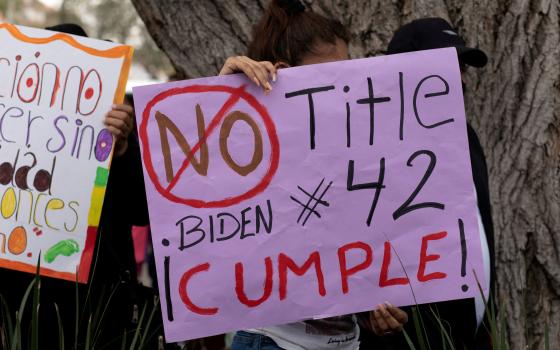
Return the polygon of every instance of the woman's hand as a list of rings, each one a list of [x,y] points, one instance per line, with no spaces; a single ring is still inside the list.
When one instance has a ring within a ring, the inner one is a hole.
[[[370,323],[375,334],[379,336],[383,336],[392,335],[403,330],[403,326],[408,320],[408,316],[406,312],[386,302],[385,304],[380,304],[377,309],[370,312]]]
[[[115,136],[115,147],[114,151],[116,156],[124,154],[128,146],[128,137],[132,130],[133,126],[133,109],[131,106],[124,104],[115,104],[105,117],[105,123],[108,130]]]
[[[225,75],[237,73],[243,73],[258,86],[263,88],[266,95],[268,93],[273,89],[269,81],[276,82],[276,67],[271,62],[265,61],[257,62],[245,56],[236,56],[234,57],[229,57],[226,61],[219,74],[220,75]]]

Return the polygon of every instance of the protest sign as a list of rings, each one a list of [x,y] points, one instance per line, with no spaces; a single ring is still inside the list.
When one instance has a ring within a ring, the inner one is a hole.
[[[242,75],[199,79],[135,88],[134,95],[166,335],[168,341],[184,340],[235,330],[370,310],[387,300],[397,305],[408,305],[418,303],[473,297],[479,293],[474,272],[483,277],[476,204],[469,155],[460,75],[455,48],[282,69],[268,96]]]
[[[40,256],[41,274],[73,281],[87,282],[108,176],[114,140],[103,121],[112,104],[123,100],[132,53],[132,47],[102,41],[4,23],[0,25],[0,126],[0,186],[1,210],[0,241],[0,267],[35,273]]]

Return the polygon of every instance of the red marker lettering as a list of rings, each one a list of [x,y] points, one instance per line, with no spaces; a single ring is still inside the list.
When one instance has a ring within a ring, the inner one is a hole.
[[[191,311],[198,314],[203,315],[213,315],[218,312],[218,308],[205,308],[198,306],[192,302],[188,294],[187,285],[190,280],[195,274],[203,272],[208,271],[210,267],[210,263],[204,263],[193,268],[185,272],[181,278],[179,285],[179,293],[182,300],[186,307]]]
[[[409,283],[409,279],[405,277],[396,278],[388,279],[388,271],[390,266],[391,260],[391,250],[392,250],[390,242],[386,241],[384,244],[384,253],[382,265],[380,275],[379,286],[384,287],[396,285],[405,285]]]
[[[437,279],[444,279],[447,275],[442,272],[435,272],[425,275],[426,264],[431,261],[435,261],[440,258],[440,254],[433,254],[427,255],[428,241],[441,239],[447,236],[447,232],[441,232],[430,234],[423,237],[422,240],[419,265],[417,275],[418,281],[422,282],[426,282],[430,280]]]
[[[356,242],[345,245],[338,249],[338,253],[340,269],[342,285],[342,290],[344,294],[348,293],[349,289],[348,284],[348,277],[357,273],[358,272],[367,268],[371,265],[373,255],[371,247],[367,244],[363,242]],[[364,251],[366,255],[365,260],[361,263],[353,267],[349,268],[347,266],[346,257],[346,253],[353,249],[360,249]]]
[[[237,296],[240,302],[251,308],[258,306],[268,299],[271,295],[273,284],[273,270],[272,261],[270,257],[265,258],[266,273],[265,280],[263,288],[263,295],[259,299],[253,300],[249,299],[246,294],[244,290],[244,273],[243,264],[239,262],[235,264],[235,276],[236,284],[235,288]]]
[[[320,255],[318,251],[314,251],[300,268],[290,257],[283,253],[279,254],[278,262],[279,276],[279,288],[280,300],[285,300],[287,293],[287,273],[288,269],[298,276],[302,276],[314,265],[317,278],[319,295],[326,296],[326,292],[324,278],[321,267]]]

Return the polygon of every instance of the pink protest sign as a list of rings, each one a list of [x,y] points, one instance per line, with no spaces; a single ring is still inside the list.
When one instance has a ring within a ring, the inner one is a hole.
[[[398,305],[430,302],[478,296],[475,274],[484,281],[474,188],[470,165],[460,76],[454,48],[283,69],[268,96],[242,75],[199,79],[135,88],[134,93],[162,305],[168,342],[196,338],[238,329],[274,325],[323,316],[339,315],[369,310],[386,300]]]

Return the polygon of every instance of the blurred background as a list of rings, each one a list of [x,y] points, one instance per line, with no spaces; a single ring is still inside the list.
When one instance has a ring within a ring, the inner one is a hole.
[[[166,55],[155,44],[131,2],[120,0],[0,0],[0,20],[20,25],[42,28],[56,24],[69,22],[79,24],[84,28],[90,37],[105,39],[134,46],[135,50],[133,63],[127,86],[129,93],[133,86],[165,81],[174,74],[174,70]]]

